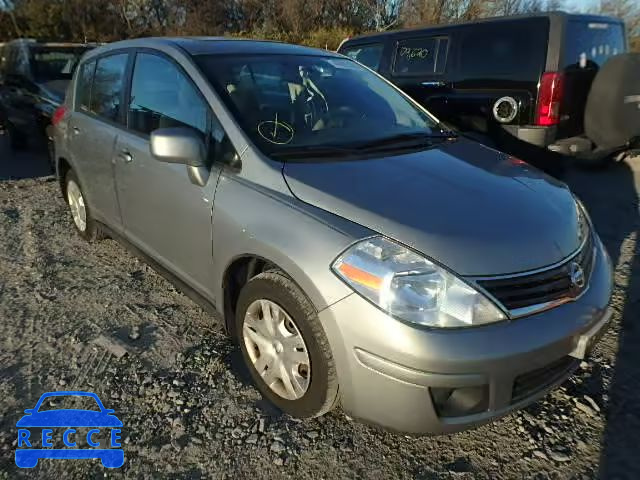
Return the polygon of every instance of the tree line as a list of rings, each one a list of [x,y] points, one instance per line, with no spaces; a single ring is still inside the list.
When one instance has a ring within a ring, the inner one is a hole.
[[[44,39],[52,41],[103,42],[145,36],[186,35],[231,35],[273,39],[335,49],[343,38],[358,33],[424,25],[440,24],[486,17],[563,9],[565,0],[0,0],[0,41],[21,37]],[[640,4],[634,0],[602,0],[595,13],[611,14],[626,19],[632,37],[640,35]]]

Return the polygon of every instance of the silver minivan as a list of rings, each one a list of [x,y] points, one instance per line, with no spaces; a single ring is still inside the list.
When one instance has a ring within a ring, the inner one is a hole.
[[[339,54],[281,43],[194,37],[190,39],[140,39],[115,43],[89,52],[80,63],[65,103],[54,117],[55,158],[60,185],[79,234],[90,241],[107,235],[123,242],[200,304],[215,311],[237,343],[259,391],[280,409],[297,417],[319,416],[339,404],[350,416],[405,433],[439,433],[463,430],[527,405],[566,379],[599,339],[610,317],[613,268],[583,206],[564,185],[520,161],[449,132],[436,118],[376,73]]]

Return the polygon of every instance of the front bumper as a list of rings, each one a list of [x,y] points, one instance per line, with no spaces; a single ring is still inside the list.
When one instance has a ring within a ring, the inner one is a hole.
[[[604,331],[610,317],[608,306],[612,291],[612,270],[609,258],[598,238],[590,286],[578,300],[532,316],[480,327],[447,331],[414,327],[393,319],[358,295],[353,294],[320,312],[319,316],[331,345],[338,372],[343,409],[353,417],[397,431],[418,434],[448,433],[463,430],[489,421],[535,401],[567,378]],[[483,402],[468,414],[443,414],[442,406],[434,401],[434,393],[447,389],[466,389],[485,392]]]

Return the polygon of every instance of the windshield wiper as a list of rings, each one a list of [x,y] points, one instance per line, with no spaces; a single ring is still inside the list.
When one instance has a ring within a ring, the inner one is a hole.
[[[271,154],[272,157],[284,159],[297,158],[330,157],[336,157],[356,154],[357,150],[345,147],[328,145],[307,145],[309,146],[291,147],[275,152]]]
[[[366,151],[379,149],[388,147],[399,148],[411,148],[423,146],[432,146],[438,140],[442,140],[452,138],[451,136],[442,134],[432,134],[421,132],[414,132],[395,135],[357,144],[351,145],[354,148]]]

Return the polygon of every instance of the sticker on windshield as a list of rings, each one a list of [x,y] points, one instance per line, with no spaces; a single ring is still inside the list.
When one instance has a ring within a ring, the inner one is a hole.
[[[257,130],[261,137],[271,143],[279,145],[285,145],[291,142],[294,136],[294,128],[286,122],[278,120],[277,113],[275,119],[275,120],[264,121],[258,124]]]

